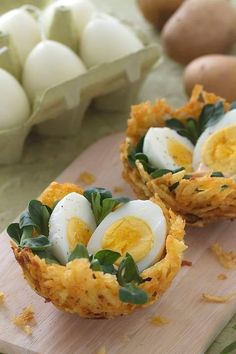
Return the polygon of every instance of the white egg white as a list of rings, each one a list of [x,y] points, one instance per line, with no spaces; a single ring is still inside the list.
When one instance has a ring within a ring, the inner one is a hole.
[[[102,243],[105,232],[110,227],[117,221],[130,216],[135,217],[144,221],[150,228],[152,232],[154,243],[152,248],[148,254],[142,259],[137,262],[137,264],[139,271],[142,271],[150,266],[156,262],[161,256],[165,247],[165,242],[167,231],[167,227],[166,220],[163,213],[161,208],[156,204],[151,201],[134,200],[129,202],[107,215],[101,223],[100,223],[91,237],[87,246],[89,253],[94,254],[98,251],[102,249]]]
[[[149,129],[144,139],[143,149],[143,153],[148,157],[149,161],[154,167],[173,170],[183,166],[177,165],[174,160],[170,155],[168,147],[168,141],[172,140],[183,145],[188,151],[193,152],[194,147],[192,143],[188,139],[184,137],[179,135],[178,133],[171,129],[167,127],[161,128],[153,128],[155,127]]]
[[[93,16],[89,23],[85,27],[81,37],[80,50],[80,54],[82,59],[88,67],[90,67],[107,62],[111,62],[117,59],[137,51],[143,48],[143,44],[131,29],[127,26],[121,23],[113,17],[102,14],[98,14]]]
[[[198,170],[202,163],[202,151],[204,144],[209,137],[214,133],[226,127],[231,126],[236,124],[236,109],[233,109],[225,114],[216,124],[212,125],[205,129],[203,133],[200,136],[195,146],[193,154],[193,168],[194,170]]]
[[[78,218],[84,222],[88,226],[92,233],[96,227],[96,222],[89,201],[83,196],[77,193],[73,192],[65,196],[62,200],[58,202],[51,215],[49,222],[49,240],[52,244],[51,249],[54,256],[63,264],[67,264],[70,253],[67,236],[67,229],[69,221],[73,218]]]

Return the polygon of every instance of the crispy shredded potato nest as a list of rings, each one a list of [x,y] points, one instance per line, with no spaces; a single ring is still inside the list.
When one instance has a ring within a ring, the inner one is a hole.
[[[172,109],[164,99],[157,100],[154,106],[149,102],[139,104],[132,107],[125,139],[121,146],[121,158],[124,167],[123,172],[123,177],[131,186],[138,198],[145,199],[153,197],[162,200],[168,208],[183,216],[187,223],[196,226],[202,226],[220,218],[236,219],[236,184],[234,176],[230,178],[220,177],[211,177],[210,174],[192,173],[190,179],[183,179],[184,175],[189,174],[184,170],[174,174],[169,173],[161,177],[152,179],[150,175],[145,171],[140,161],[136,160],[136,167],[131,167],[128,161],[128,155],[131,148],[137,145],[138,141],[143,137],[150,127],[164,127],[166,120],[173,117],[183,122],[190,117],[198,120],[203,106],[207,104],[213,104],[223,99],[203,90],[202,86],[196,85],[188,103],[182,107],[176,110]],[[225,111],[228,111],[230,104],[224,101]],[[175,184],[179,185],[174,190],[170,191],[169,187]]]
[[[20,265],[24,273],[25,278],[33,289],[41,296],[45,298],[46,302],[50,301],[59,309],[72,313],[76,313],[85,318],[111,318],[115,316],[128,314],[138,307],[143,307],[151,304],[160,297],[163,292],[168,288],[176,274],[181,269],[182,254],[186,247],[183,240],[184,234],[184,221],[180,216],[176,216],[173,212],[165,207],[160,200],[155,200],[162,208],[167,220],[168,228],[168,234],[166,240],[166,249],[164,254],[162,260],[142,272],[141,275],[146,281],[140,285],[148,294],[149,298],[148,303],[144,305],[135,305],[121,302],[119,299],[119,285],[117,281],[116,276],[98,271],[91,270],[87,259],[76,259],[68,263],[64,266],[56,264],[47,264],[44,259],[41,259],[28,248],[20,249],[12,241],[12,246],[16,259]],[[82,189],[75,185],[69,184],[59,184],[54,182],[46,189],[40,197],[41,202],[51,207],[56,200],[60,199],[71,192],[82,193]]]

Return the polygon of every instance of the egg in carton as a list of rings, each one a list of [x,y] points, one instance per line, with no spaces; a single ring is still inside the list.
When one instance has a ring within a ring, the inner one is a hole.
[[[21,215],[20,224],[13,224],[8,227],[8,232],[12,239],[12,247],[16,258],[24,273],[25,278],[29,284],[38,294],[54,304],[58,309],[79,315],[86,318],[108,318],[128,314],[138,308],[147,306],[158,300],[168,287],[181,267],[182,255],[186,247],[183,240],[184,234],[184,222],[181,217],[176,215],[159,200],[147,201],[134,200],[130,201],[125,198],[114,198],[109,191],[102,189],[96,189],[84,191],[78,186],[71,184],[61,184],[54,182],[43,192],[40,198],[41,204],[37,201],[30,201],[28,211]],[[39,225],[37,215],[41,214],[44,223]],[[31,239],[29,232],[29,219],[33,226]]]
[[[130,28],[111,16],[99,13],[90,14],[94,19],[93,23],[83,23],[87,32],[80,32],[80,40],[79,34],[81,23],[77,21],[78,8],[72,9],[74,5],[84,6],[85,0],[72,0],[65,5],[62,0],[50,6],[42,15],[36,7],[26,6],[11,11],[0,17],[0,29],[1,33],[0,42],[0,67],[7,71],[17,79],[26,91],[31,107],[31,113],[19,118],[18,123],[12,126],[9,119],[9,126],[0,127],[0,146],[4,147],[0,159],[0,163],[13,163],[18,161],[21,157],[25,138],[33,126],[41,135],[58,136],[70,136],[78,133],[85,112],[92,101],[97,109],[114,111],[127,109],[130,103],[134,101],[141,83],[160,56],[159,46],[150,44],[144,46],[141,41]],[[107,23],[117,29],[117,42],[113,37],[114,43],[119,43],[114,50],[108,48],[109,40],[111,45],[111,35],[102,45],[100,49],[94,47],[94,36],[95,32],[101,39],[107,32]],[[122,36],[129,34],[134,47],[122,45],[118,28],[122,28]],[[78,55],[79,47],[81,57],[86,63],[87,69]],[[98,34],[97,25],[100,29],[105,22],[104,28]],[[9,104],[13,106],[14,96]],[[85,44],[91,43],[90,48]],[[86,6],[90,3],[86,1]],[[16,81],[13,85],[17,85]]]
[[[154,198],[160,198],[167,206],[184,217],[187,223],[196,226],[201,226],[221,218],[232,219],[236,218],[236,122],[236,114],[235,105],[227,103],[224,99],[211,93],[204,92],[202,86],[196,85],[189,102],[181,108],[176,110],[171,108],[162,98],[152,105],[149,101],[132,107],[125,139],[121,147],[121,158],[124,167],[123,176],[133,189],[138,197],[143,199]]]

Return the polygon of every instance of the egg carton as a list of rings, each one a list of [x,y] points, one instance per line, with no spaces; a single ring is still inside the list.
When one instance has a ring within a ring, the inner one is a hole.
[[[144,47],[134,53],[125,56],[112,62],[105,63],[92,67],[85,72],[70,80],[49,88],[35,98],[33,104],[31,116],[26,122],[19,126],[6,130],[0,130],[0,146],[2,152],[0,156],[0,164],[10,164],[19,161],[22,155],[25,140],[27,136],[32,129],[36,130],[39,134],[47,136],[65,137],[75,135],[79,132],[81,124],[87,109],[92,102],[96,110],[108,112],[127,112],[133,102],[134,103],[139,90],[145,78],[150,70],[154,65],[159,63],[160,55],[160,50],[158,45],[149,43],[141,38]],[[9,72],[20,81],[22,69],[17,52],[10,35],[0,31],[0,68],[4,69]],[[38,8],[28,5],[22,7],[36,18],[41,26],[40,15]],[[59,37],[58,41],[62,40],[60,33],[56,32]],[[44,3],[50,3],[50,0],[45,0]],[[16,0],[23,3],[26,0]],[[57,41],[57,37],[52,39]],[[60,10],[57,14],[61,15]],[[34,4],[34,0],[30,2]],[[68,46],[70,46],[67,38]]]
[[[145,47],[139,51],[110,63],[105,63],[92,68],[85,73],[73,79],[51,88],[45,91],[35,103],[33,108],[33,112],[31,116],[24,125],[8,130],[0,131],[0,147],[1,151],[0,160],[0,164],[9,164],[17,162],[21,159],[25,139],[32,128],[36,129],[39,134],[50,136],[69,136],[77,134],[86,111],[92,100],[96,109],[113,112],[127,110],[134,101],[140,86],[150,70],[160,57],[160,50],[158,45],[151,44]]]

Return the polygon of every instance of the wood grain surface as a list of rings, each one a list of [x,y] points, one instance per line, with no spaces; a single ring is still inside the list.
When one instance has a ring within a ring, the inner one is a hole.
[[[187,229],[186,243],[189,247],[184,258],[193,262],[192,267],[183,267],[174,281],[172,285],[159,302],[146,309],[138,310],[131,315],[110,320],[85,320],[73,315],[60,312],[49,303],[45,304],[43,299],[31,290],[23,277],[20,267],[17,265],[9,245],[9,240],[5,231],[0,237],[0,291],[5,292],[5,301],[0,308],[0,352],[7,354],[96,354],[103,345],[108,354],[202,354],[236,311],[236,300],[223,304],[206,303],[201,300],[201,294],[205,292],[217,295],[224,295],[236,292],[235,273],[222,268],[209,250],[209,246],[217,241],[226,249],[231,250],[236,248],[236,222],[220,222],[202,229]],[[124,190],[123,195],[133,196],[131,191],[121,178],[121,167],[117,150],[122,137],[119,133],[107,137],[94,144],[81,155],[58,177],[57,181],[79,183],[79,176],[81,172],[86,171],[96,175],[95,185],[110,188],[120,187]],[[11,318],[31,303],[35,312],[36,323],[33,327],[33,334],[28,336],[11,322]],[[150,321],[152,317],[159,315],[164,316],[169,320],[169,324],[162,326],[155,326]],[[229,276],[225,281],[217,279],[218,274],[223,272]]]

